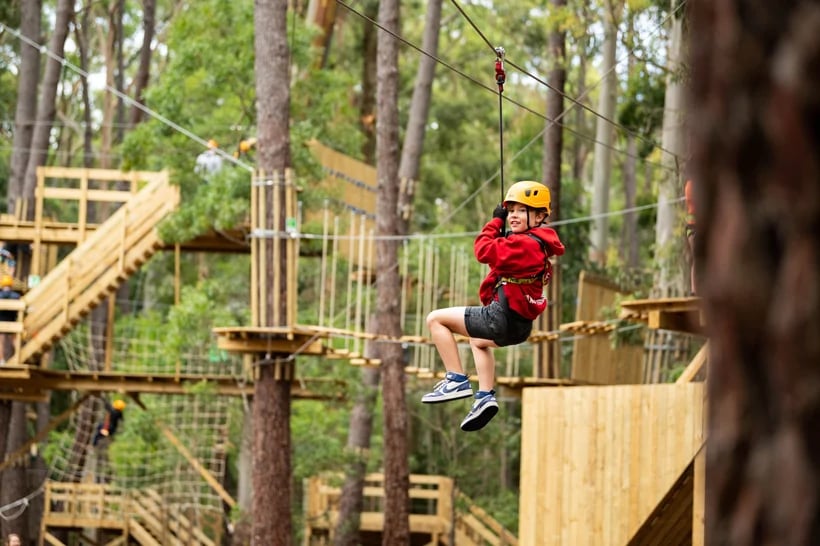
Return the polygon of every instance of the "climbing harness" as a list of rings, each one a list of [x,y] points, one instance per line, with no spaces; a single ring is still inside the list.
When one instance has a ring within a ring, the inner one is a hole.
[[[546,243],[534,234],[528,232],[524,234],[537,241],[544,254],[544,267],[542,272],[532,276],[523,278],[515,277],[499,276],[494,287],[497,290],[499,286],[507,284],[529,285],[534,283],[540,278],[543,285],[547,285],[551,279],[552,273],[552,265],[549,261],[549,250]]]

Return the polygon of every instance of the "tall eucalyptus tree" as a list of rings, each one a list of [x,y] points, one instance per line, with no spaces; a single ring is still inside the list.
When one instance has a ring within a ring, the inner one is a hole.
[[[381,31],[378,36],[378,66],[376,147],[378,183],[376,233],[378,237],[376,253],[376,311],[375,332],[396,338],[401,335],[399,304],[401,292],[401,285],[398,270],[398,241],[399,227],[397,210],[399,189],[399,134],[398,99],[399,85],[398,62],[398,41],[390,34]],[[396,343],[381,343],[376,346],[376,352],[382,363],[384,436],[385,512],[382,542],[383,546],[405,546],[410,544],[409,513],[408,414],[405,397],[405,376],[402,346]],[[378,21],[381,27],[395,34],[399,32],[399,0],[380,0]]]
[[[255,384],[253,408],[254,435],[253,456],[253,504],[252,545],[289,546],[293,541],[291,509],[292,490],[291,405],[291,380],[286,374],[277,377],[275,367],[289,355],[271,355],[270,362],[261,364]],[[267,210],[273,215],[273,192],[280,192],[278,203],[284,208],[285,174],[291,165],[290,136],[290,50],[287,31],[288,0],[256,0],[254,15],[254,37],[258,135],[257,172],[280,181],[267,195]],[[268,323],[258,326],[283,326],[271,323],[277,316],[287,321],[287,263],[285,258],[274,264],[273,256],[285,256],[283,239],[273,238],[265,241],[267,260],[260,265],[261,275],[266,278],[265,286],[271,287],[260,305],[268,309],[266,316]],[[273,228],[282,234],[285,230],[285,210],[277,215],[282,222]],[[274,309],[274,294],[281,295],[279,309]],[[274,245],[280,245],[281,252],[274,252]],[[275,284],[276,278],[282,281],[280,287]],[[273,271],[279,267],[278,275]]]
[[[396,231],[398,235],[406,235],[412,212],[414,189],[419,177],[420,164],[429,109],[436,63],[433,58],[438,55],[439,30],[441,15],[442,0],[428,0],[422,47],[430,56],[421,55],[415,82],[398,171],[399,182],[397,202]],[[363,478],[367,467],[366,455],[370,448],[374,408],[380,376],[379,368],[366,368],[362,373],[362,391],[355,404],[351,414],[347,446],[354,459],[349,467],[340,502],[339,518],[334,537],[334,546],[353,546],[358,543],[358,526],[362,505]],[[366,349],[368,353],[374,349],[369,344]]]

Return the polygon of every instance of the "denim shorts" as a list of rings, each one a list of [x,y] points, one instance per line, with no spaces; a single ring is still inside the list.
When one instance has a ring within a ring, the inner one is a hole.
[[[500,347],[519,344],[527,340],[532,330],[533,322],[522,317],[508,308],[503,292],[499,292],[502,301],[497,300],[486,306],[481,307],[477,306],[466,307],[464,316],[466,330],[471,338],[490,339]]]

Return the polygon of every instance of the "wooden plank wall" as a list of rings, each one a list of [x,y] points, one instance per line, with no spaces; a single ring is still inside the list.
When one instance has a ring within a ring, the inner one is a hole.
[[[331,196],[331,200],[338,205],[342,205],[343,209],[337,210],[343,232],[339,234],[356,238],[369,235],[375,228],[375,220],[377,189],[377,176],[375,167],[334,150],[314,140],[309,143],[309,148],[324,169],[326,175],[319,187]],[[338,248],[339,255],[356,263],[366,262],[367,252],[362,257],[358,251],[358,243],[345,241]],[[316,210],[304,212],[305,216],[304,221],[323,222],[323,212]],[[356,218],[351,218],[354,213]],[[360,217],[364,214],[365,218]]]
[[[642,366],[643,346],[623,345],[614,348],[610,336],[607,332],[576,338],[573,343],[573,350],[571,379],[580,383],[601,384],[642,384]],[[605,320],[604,311],[614,305],[619,288],[609,281],[582,271],[579,278],[575,321],[598,321]]]
[[[601,546],[625,544],[692,460],[704,441],[704,383],[556,388],[530,388],[523,391],[522,457],[520,483],[519,544],[539,546],[587,544]]]

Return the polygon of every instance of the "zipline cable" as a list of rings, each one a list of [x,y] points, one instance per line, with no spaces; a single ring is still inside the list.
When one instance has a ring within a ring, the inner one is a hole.
[[[106,84],[102,86],[120,99],[142,111],[146,114],[170,127],[205,147],[209,146],[207,141],[190,131],[118,90]],[[75,65],[66,59],[55,54],[46,45],[41,45],[24,35],[19,31],[0,22],[0,29],[8,31],[24,43],[45,54],[52,59],[62,64],[63,68],[68,68],[83,77],[87,78],[91,76],[88,72]],[[234,164],[251,172],[255,169],[250,165],[235,158],[217,147],[216,151],[220,156]]]
[[[635,159],[643,164],[650,165],[665,170],[675,170],[667,165],[651,161],[645,158],[614,146],[600,141],[575,129],[556,121],[569,113],[570,109],[565,110],[555,121],[541,113],[505,95],[504,99],[525,111],[548,122],[556,124],[568,132],[584,140],[607,148],[621,155]],[[420,47],[394,32],[381,26],[378,22],[345,3],[344,0],[336,0],[336,3],[377,28],[389,34],[402,43],[433,60],[474,84],[496,95],[496,90],[462,71],[438,57],[429,53]],[[606,121],[613,123],[610,119]]]
[[[572,104],[578,106],[615,127],[625,132],[626,134],[653,146],[666,153],[676,157],[677,155],[666,149],[652,140],[637,133],[616,121],[611,119],[596,111],[596,110],[565,93],[563,90],[559,90],[544,80],[538,77],[519,65],[511,61],[507,61],[510,65],[518,70],[523,74],[528,76],[540,84],[569,100]],[[485,35],[460,6],[456,0],[451,0],[452,3],[463,16],[474,30],[491,49],[495,49]],[[682,2],[673,10],[672,15],[679,10],[684,2]],[[612,72],[610,71],[600,79],[607,77]]]

